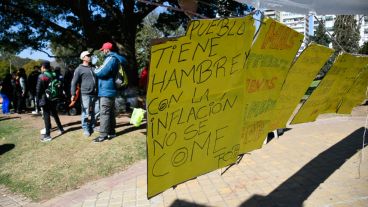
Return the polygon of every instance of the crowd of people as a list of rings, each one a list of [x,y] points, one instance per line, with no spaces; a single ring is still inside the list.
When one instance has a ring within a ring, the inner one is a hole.
[[[104,62],[100,67],[96,67],[91,64],[91,53],[88,51],[84,51],[79,55],[82,62],[74,71],[68,70],[62,75],[58,66],[52,69],[49,61],[43,61],[40,66],[34,66],[34,68],[27,78],[25,71],[22,67],[15,73],[6,75],[0,83],[2,102],[2,114],[10,114],[10,109],[19,114],[25,113],[26,105],[27,101],[32,108],[32,114],[42,114],[45,127],[41,136],[41,141],[45,142],[53,140],[50,135],[51,127],[51,116],[54,118],[60,135],[65,132],[58,116],[58,111],[59,100],[51,100],[48,96],[48,90],[53,79],[59,79],[63,84],[63,89],[64,99],[69,103],[62,106],[67,107],[74,104],[78,98],[80,103],[81,119],[81,124],[84,136],[89,137],[96,131],[96,121],[98,116],[100,125],[99,130],[99,135],[93,142],[102,142],[116,136],[115,127],[116,127],[115,110],[115,98],[120,94],[115,85],[115,80],[121,64],[124,68],[128,65],[126,59],[115,51],[115,47],[110,42],[106,42],[102,46],[100,50],[105,56]],[[148,72],[145,68],[139,84],[145,91]]]

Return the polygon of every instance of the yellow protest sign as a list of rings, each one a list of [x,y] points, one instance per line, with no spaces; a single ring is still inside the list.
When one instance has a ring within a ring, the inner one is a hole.
[[[241,126],[243,103],[244,96],[243,89],[243,81],[244,77],[243,68],[246,56],[245,51],[249,51],[255,31],[253,18],[249,16],[242,18],[216,19],[196,20],[191,22],[185,36],[152,46],[151,51],[150,74],[147,95],[147,111],[148,115],[147,134],[147,154],[148,166],[147,170],[148,182],[148,198],[153,196],[172,186],[215,169],[231,164],[236,160],[239,150],[239,141]]]
[[[271,120],[270,129],[272,130],[280,128],[285,128],[287,123],[297,105],[307,90],[310,84],[316,76],[333,52],[333,49],[320,45],[312,43],[304,50],[293,64],[290,70],[284,83],[280,94],[276,104],[273,117],[276,117]]]
[[[366,66],[363,70],[359,75],[353,85],[349,91],[343,98],[341,102],[341,104],[338,108],[337,113],[342,114],[350,114],[353,108],[354,107],[360,104],[364,101],[364,99],[368,97],[367,93],[368,81],[368,65],[366,65]]]
[[[261,147],[264,139],[268,133],[269,123],[272,118],[272,110],[274,108],[283,83],[292,62],[302,42],[303,35],[288,27],[271,19],[268,18],[263,21],[257,38],[252,47],[245,65],[245,77],[244,81],[245,87],[244,110],[240,153],[245,153]]]
[[[339,55],[329,71],[316,89],[311,95],[300,109],[293,119],[291,123],[293,124],[314,121],[319,114],[328,113],[336,113],[338,107],[341,103],[343,97],[350,89],[360,73],[366,66],[368,62],[368,58],[364,57],[355,56],[351,54],[342,54]]]

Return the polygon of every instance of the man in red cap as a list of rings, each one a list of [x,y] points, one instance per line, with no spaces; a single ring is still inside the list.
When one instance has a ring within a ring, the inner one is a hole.
[[[122,56],[113,51],[113,46],[111,42],[107,42],[102,45],[100,50],[104,53],[106,57],[101,67],[95,69],[95,73],[98,80],[98,95],[100,99],[100,135],[93,142],[101,142],[107,139],[110,139],[116,136],[115,131],[116,124],[115,115],[115,98],[117,95],[117,90],[115,84],[115,79],[119,70],[119,65],[122,64],[124,66],[128,65],[126,59]]]

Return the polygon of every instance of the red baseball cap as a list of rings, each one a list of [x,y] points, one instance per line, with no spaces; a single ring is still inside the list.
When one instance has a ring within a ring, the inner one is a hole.
[[[103,49],[107,49],[111,50],[113,46],[112,43],[108,42],[107,42],[105,43],[104,43],[100,49],[100,51],[105,50]]]

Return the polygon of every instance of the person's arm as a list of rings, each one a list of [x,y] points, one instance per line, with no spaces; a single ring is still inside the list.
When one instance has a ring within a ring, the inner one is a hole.
[[[39,74],[36,86],[36,96],[39,100],[41,98],[43,91],[43,87],[41,86],[43,86],[41,78],[41,74],[40,76]]]
[[[24,77],[21,77],[20,80],[20,84],[22,92],[22,96],[25,96],[26,90],[26,82]]]
[[[70,92],[71,94],[71,100],[73,100],[75,95],[76,95],[76,86],[79,81],[80,77],[79,69],[76,69],[75,71],[72,79]]]
[[[103,64],[103,65],[98,68],[96,68],[94,72],[95,72],[96,76],[96,77],[101,78],[109,77],[109,76],[111,72],[112,66],[116,63],[114,62],[118,60],[117,59],[113,57],[110,56],[106,58]]]

